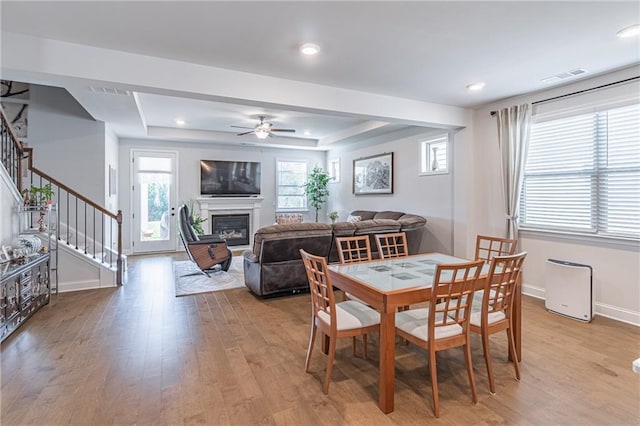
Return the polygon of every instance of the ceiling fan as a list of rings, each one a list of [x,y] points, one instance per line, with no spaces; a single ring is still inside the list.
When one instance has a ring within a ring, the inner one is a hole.
[[[268,137],[273,137],[272,132],[295,132],[295,129],[283,129],[273,128],[272,124],[264,121],[265,117],[260,115],[260,123],[253,128],[249,127],[237,126],[232,125],[231,127],[245,129],[252,129],[249,131],[237,134],[237,136],[247,135],[253,133],[260,139],[265,139]]]

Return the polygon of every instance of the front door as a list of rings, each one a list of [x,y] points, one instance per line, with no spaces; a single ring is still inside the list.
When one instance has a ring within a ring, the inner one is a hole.
[[[132,153],[132,209],[133,213],[132,224],[132,248],[134,253],[141,253],[165,251],[174,251],[176,247],[176,226],[175,213],[177,195],[176,194],[176,176],[177,152],[134,151]]]

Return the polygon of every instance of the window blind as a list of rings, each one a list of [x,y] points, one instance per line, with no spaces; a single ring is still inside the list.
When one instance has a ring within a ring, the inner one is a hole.
[[[304,188],[304,184],[307,178],[307,163],[304,161],[282,161],[278,160],[276,165],[277,171],[277,180],[276,185],[277,189],[276,204],[276,209],[281,211],[284,210],[303,210],[307,208],[307,202],[306,193]]]
[[[545,121],[535,122],[532,126],[528,157],[524,175],[520,209],[520,225],[524,228],[565,231],[640,239],[640,104],[635,104],[609,109],[596,109],[591,112],[570,116],[563,115],[556,119],[545,117]]]

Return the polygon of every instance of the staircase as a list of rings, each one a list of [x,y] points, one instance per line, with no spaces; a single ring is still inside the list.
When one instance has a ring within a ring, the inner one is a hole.
[[[18,139],[3,110],[0,106],[0,162],[13,183],[18,195],[32,186],[43,187],[50,184],[53,191],[53,201],[57,206],[56,238],[58,239],[58,247],[71,253],[76,257],[96,264],[113,272],[115,276],[115,284],[123,285],[124,271],[126,262],[122,252],[122,212],[113,213],[47,174],[33,166],[33,148],[24,147]],[[22,202],[18,196],[17,203]]]

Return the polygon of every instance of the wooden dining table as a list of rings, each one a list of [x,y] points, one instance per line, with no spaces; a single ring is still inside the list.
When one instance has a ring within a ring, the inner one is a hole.
[[[437,253],[431,253],[386,260],[378,260],[347,264],[330,264],[328,270],[333,285],[370,305],[380,313],[379,362],[379,407],[385,414],[394,411],[395,356],[395,316],[397,308],[428,301],[430,299],[435,269],[438,264],[466,263],[470,260]],[[516,344],[516,357],[521,360],[521,294],[519,285],[514,299],[513,320],[513,331]],[[489,268],[487,263],[483,268],[480,277],[476,283],[476,291],[484,288]]]

